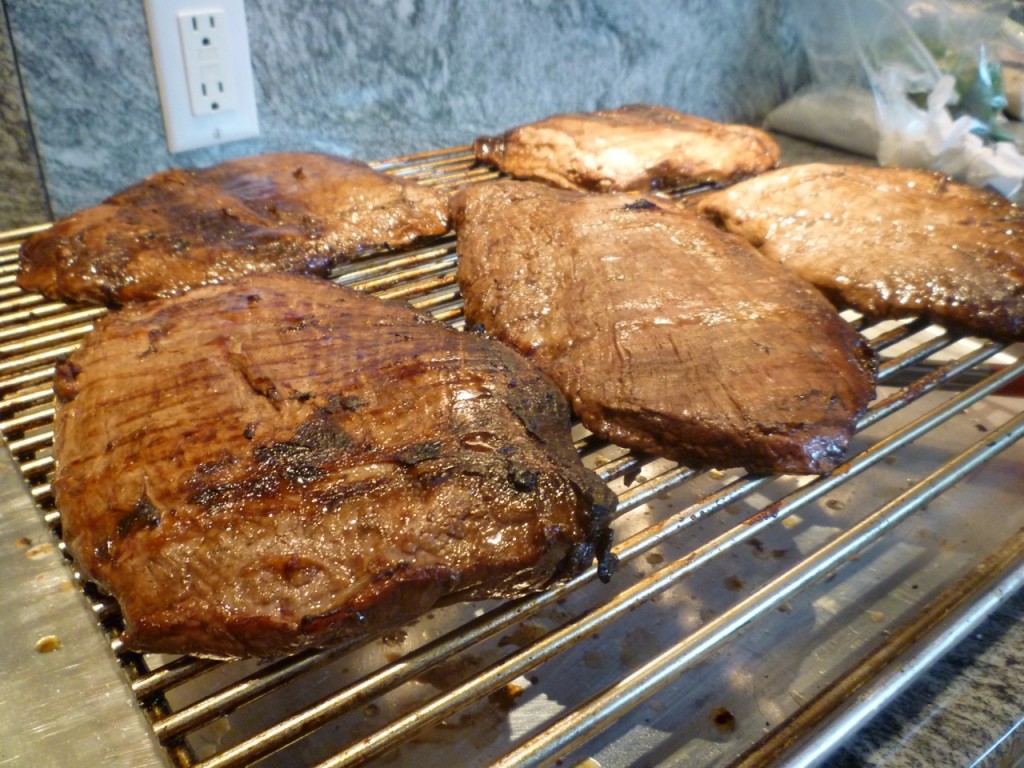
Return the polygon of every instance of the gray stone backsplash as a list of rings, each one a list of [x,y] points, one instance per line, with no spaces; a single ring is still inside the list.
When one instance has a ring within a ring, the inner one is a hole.
[[[0,33],[0,177],[3,187],[0,197],[0,230],[7,230],[47,220],[49,213],[39,169],[39,164],[32,139],[16,66],[13,47],[8,28],[4,28]]]
[[[785,0],[444,0],[363,0],[356,2],[297,0],[247,0],[246,7],[260,127],[258,138],[171,155],[167,149],[142,0],[3,0],[32,127],[6,106],[21,103],[16,72],[0,72],[3,102],[0,151],[3,170],[35,140],[46,189],[30,178],[8,186],[3,209],[14,201],[25,213],[0,223],[8,227],[60,216],[94,203],[147,174],[169,167],[206,165],[229,157],[285,149],[323,151],[372,160],[468,143],[478,134],[494,132],[557,112],[583,110],[640,102],[658,103],[720,120],[756,122],[804,81],[806,73]],[[37,167],[33,156],[24,164],[23,176]],[[8,136],[17,137],[18,150],[11,150]]]

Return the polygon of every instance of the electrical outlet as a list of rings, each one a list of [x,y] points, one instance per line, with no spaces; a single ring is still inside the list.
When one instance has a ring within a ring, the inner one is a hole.
[[[179,152],[256,136],[259,132],[244,6],[243,0],[144,0],[168,146],[171,152]]]
[[[177,16],[192,114],[197,116],[232,110],[237,107],[237,95],[234,83],[234,74],[230,54],[230,45],[227,38],[225,13],[221,10],[199,13],[182,13]]]

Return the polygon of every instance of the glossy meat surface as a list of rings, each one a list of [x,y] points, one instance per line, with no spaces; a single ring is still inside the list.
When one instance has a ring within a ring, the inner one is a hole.
[[[607,522],[617,500],[607,487],[580,462],[569,435],[569,409],[551,382],[514,352],[478,334],[457,332],[396,303],[387,303],[316,278],[263,274],[111,312],[56,373],[55,494],[67,545],[83,572],[113,595],[122,606],[129,648],[217,656],[273,656],[393,629],[434,607],[441,600],[518,596],[601,562],[603,579],[612,567]]]
[[[874,318],[924,316],[940,324],[1005,341],[1024,338],[1024,211],[1001,196],[923,170],[808,164],[781,169],[699,198],[698,209],[813,283],[837,303],[855,308]]]
[[[52,298],[117,306],[130,302],[175,295],[198,285],[224,282],[251,273],[278,272],[326,275],[334,265],[383,246],[397,247],[447,231],[449,216],[446,197],[413,182],[387,176],[358,161],[315,153],[273,153],[227,161],[201,170],[173,169],[155,174],[109,198],[100,205],[79,211],[27,239],[22,248],[17,283],[25,290],[40,292]]]
[[[743,466],[754,472],[827,472],[843,458],[855,421],[874,394],[873,359],[862,340],[815,289],[757,252],[742,239],[723,232],[691,212],[667,209],[632,195],[590,195],[508,180],[465,188],[453,200],[459,259],[458,280],[465,299],[467,322],[479,324],[532,359],[559,385],[586,428],[620,445],[694,464],[721,467]]]
[[[659,106],[633,105],[612,110],[558,115],[512,129],[501,135],[476,139],[473,149],[478,159],[494,165],[512,177],[540,181],[562,188],[596,191],[639,191],[675,188],[730,181],[772,169],[779,163],[780,149],[767,133],[751,126],[720,123]]]

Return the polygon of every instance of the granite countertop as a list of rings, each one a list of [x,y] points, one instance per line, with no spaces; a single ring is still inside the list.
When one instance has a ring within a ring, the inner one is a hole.
[[[993,766],[1009,768],[1020,764],[1024,748],[1024,592],[1017,592],[963,641],[927,671],[829,759],[829,767],[882,766],[889,768],[936,768],[946,766]]]

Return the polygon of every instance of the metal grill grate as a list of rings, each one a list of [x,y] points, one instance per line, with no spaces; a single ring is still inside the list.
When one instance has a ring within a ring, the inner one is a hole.
[[[550,591],[518,600],[444,607],[386,638],[266,663],[145,656],[122,647],[117,605],[87,584],[79,584],[172,764],[201,766],[394,764],[445,765],[456,743],[465,764],[535,765],[592,760],[602,766],[657,762],[707,765],[766,764],[783,753],[797,761],[819,757],[996,606],[1024,577],[1024,511],[1019,509],[1024,403],[1012,390],[1024,377],[1019,347],[964,338],[918,321],[869,324],[846,312],[882,356],[880,394],[861,422],[847,463],[826,477],[754,477],[735,470],[698,472],[668,461],[622,451],[574,427],[578,451],[620,496],[615,525],[622,570],[608,587],[588,572]],[[30,229],[0,235],[0,429],[46,522],[59,539],[61,520],[50,495],[53,363],[74,349],[104,309],[70,306],[21,292],[14,284],[18,246]],[[451,238],[427,247],[372,256],[338,271],[335,281],[408,303],[458,327],[462,321]],[[376,164],[384,171],[450,190],[491,177],[463,147]]]

